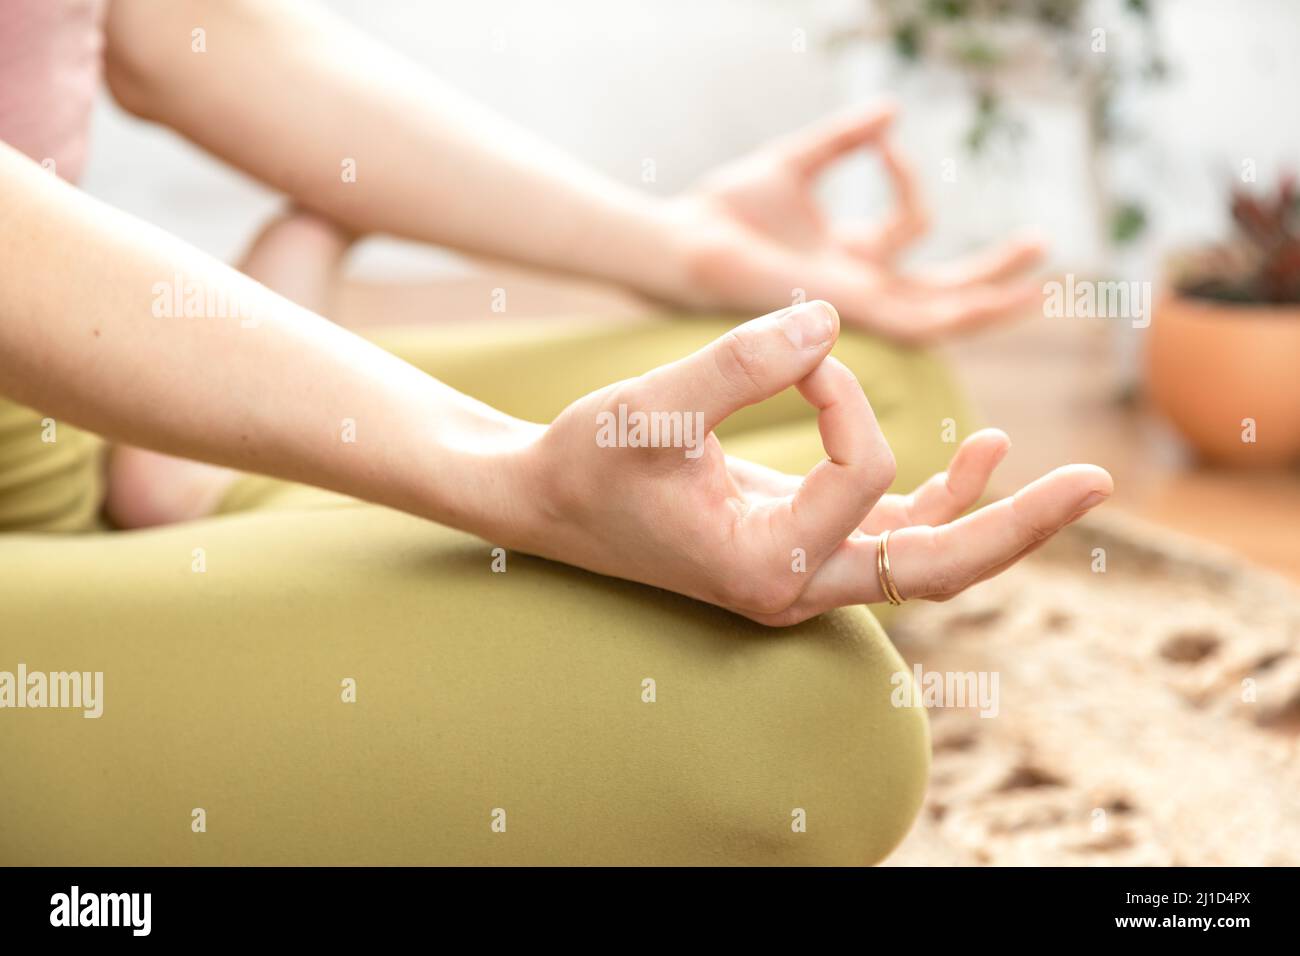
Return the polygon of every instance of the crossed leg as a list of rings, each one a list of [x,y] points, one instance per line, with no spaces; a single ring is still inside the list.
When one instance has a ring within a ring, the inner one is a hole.
[[[515,554],[498,573],[490,543],[395,512],[289,483],[192,466],[214,516],[183,512],[157,528],[130,535],[6,536],[0,540],[0,658],[38,670],[104,671],[104,719],[22,710],[1,746],[11,786],[0,789],[0,817],[21,824],[0,830],[0,863],[871,863],[883,859],[905,834],[920,804],[928,773],[929,743],[924,711],[893,705],[905,666],[869,611],[848,607],[779,633],[679,596]],[[586,391],[685,354],[734,324],[730,317],[692,318],[483,340],[461,329],[409,328],[379,334],[379,341],[452,385],[517,415],[543,420]],[[942,369],[925,355],[846,335],[836,351],[866,383],[909,488],[947,462],[943,421],[964,414]],[[792,394],[742,412],[721,431],[727,448],[784,471],[805,470],[822,455],[814,420]],[[141,471],[190,468],[141,451],[134,463]],[[261,251],[289,271],[294,249],[273,243]],[[340,696],[353,680],[355,703]]]

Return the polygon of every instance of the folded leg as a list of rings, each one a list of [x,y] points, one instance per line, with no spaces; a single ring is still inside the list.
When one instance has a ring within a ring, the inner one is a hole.
[[[849,608],[787,630],[770,630],[676,595],[513,554],[495,557],[490,544],[386,509],[322,497],[316,507],[258,510],[146,531],[78,536],[0,535],[0,670],[103,672],[102,717],[87,720],[79,709],[0,710],[0,864],[59,864],[871,863],[882,859],[905,834],[922,799],[929,764],[925,712],[892,704],[903,663],[867,611]]]

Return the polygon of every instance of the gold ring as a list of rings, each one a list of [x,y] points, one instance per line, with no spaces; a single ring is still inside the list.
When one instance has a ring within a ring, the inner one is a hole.
[[[877,560],[877,569],[880,586],[882,591],[891,605],[899,605],[903,603],[904,599],[898,589],[892,574],[887,548],[890,531],[886,529],[878,539]]]

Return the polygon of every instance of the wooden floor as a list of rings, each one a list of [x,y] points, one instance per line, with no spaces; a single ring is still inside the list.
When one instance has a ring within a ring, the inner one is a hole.
[[[1121,508],[1145,519],[1235,551],[1253,563],[1276,570],[1300,583],[1300,470],[1236,471],[1199,465],[1181,439],[1140,398],[1124,400],[1133,390],[1117,372],[1115,330],[1105,325],[1042,319],[990,332],[949,347],[956,369],[988,424],[1004,428],[1013,438],[1013,451],[999,473],[999,480],[1011,488],[1063,462],[1091,462],[1107,468],[1115,478],[1116,492],[1108,507]]]
[[[983,333],[945,348],[986,424],[1004,428],[1013,438],[1013,450],[998,472],[996,490],[1010,490],[1065,462],[1089,462],[1105,466],[1115,478],[1116,492],[1108,508],[1124,509],[1140,517],[1237,552],[1246,559],[1300,581],[1300,471],[1238,472],[1199,467],[1174,433],[1139,402],[1122,402],[1126,384],[1116,370],[1115,330],[1104,322],[1038,319]],[[495,289],[508,290],[508,318],[617,320],[645,314],[646,303],[597,285],[562,282],[514,269],[485,264],[480,273],[419,283],[345,282],[338,291],[337,317],[346,324],[472,319],[489,322],[501,317],[490,309]]]

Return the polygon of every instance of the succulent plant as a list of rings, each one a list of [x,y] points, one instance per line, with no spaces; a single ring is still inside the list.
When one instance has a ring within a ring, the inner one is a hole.
[[[1220,244],[1183,253],[1170,262],[1174,285],[1181,294],[1223,301],[1268,304],[1300,304],[1300,201],[1294,176],[1285,174],[1272,194],[1256,195],[1238,185],[1231,190],[1230,201],[1234,227],[1232,237]]]

